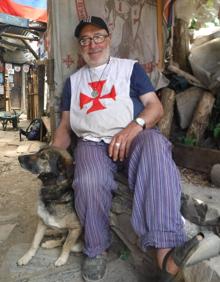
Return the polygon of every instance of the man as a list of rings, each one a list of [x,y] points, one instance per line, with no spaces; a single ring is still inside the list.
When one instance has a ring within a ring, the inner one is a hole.
[[[161,281],[172,281],[194,249],[198,247],[199,241],[204,236],[198,236],[186,242],[186,237],[180,212],[180,199],[181,191],[178,171],[171,157],[171,143],[154,128],[163,115],[163,108],[148,78],[137,62],[130,60],[110,57],[110,48],[111,38],[107,25],[100,17],[91,17],[80,22],[74,31],[79,43],[79,49],[86,65],[72,75],[67,81],[64,87],[61,110],[62,116],[60,124],[56,131],[53,147],[69,148],[71,141],[70,134],[72,129],[78,137],[78,141],[74,155],[76,163],[73,187],[75,194],[75,203],[80,221],[84,228],[84,239],[85,243],[84,252],[86,256],[82,269],[82,275],[85,281],[101,281],[106,273],[106,254],[111,242],[109,226],[109,212],[111,207],[112,193],[117,187],[114,176],[119,164],[124,166],[127,173],[130,188],[134,193],[132,216],[131,220],[134,229],[140,238],[142,248],[145,250],[149,247],[155,247],[159,268],[164,269],[161,273]]]

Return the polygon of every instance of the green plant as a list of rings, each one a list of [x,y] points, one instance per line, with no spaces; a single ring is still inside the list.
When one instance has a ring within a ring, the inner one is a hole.
[[[217,123],[213,130],[213,137],[217,139],[220,138],[220,123]]]
[[[180,140],[181,143],[187,145],[196,146],[198,143],[196,139],[195,138],[185,137],[181,137]]]

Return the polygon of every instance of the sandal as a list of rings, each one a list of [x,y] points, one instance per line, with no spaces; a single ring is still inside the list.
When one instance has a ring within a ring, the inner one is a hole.
[[[219,237],[212,233],[208,233],[206,236],[204,233],[199,233],[191,239],[185,242],[182,246],[176,247],[172,249],[165,255],[162,266],[162,269],[159,282],[171,282],[176,281],[181,273],[181,270],[175,275],[168,273],[166,268],[168,259],[171,256],[175,264],[181,269],[185,266],[192,265],[202,261],[202,260],[210,258],[218,255],[220,248],[220,241]],[[200,236],[204,239],[199,240],[198,236]]]
[[[107,265],[107,260],[106,255],[99,255],[95,257],[86,257],[82,268],[82,276],[85,282],[96,282],[103,281],[104,276],[105,276]]]

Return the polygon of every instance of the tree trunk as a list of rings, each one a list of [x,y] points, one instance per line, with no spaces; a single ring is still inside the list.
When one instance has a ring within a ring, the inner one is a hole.
[[[171,127],[174,113],[175,91],[171,89],[167,88],[163,88],[161,92],[161,102],[163,106],[164,110],[164,115],[163,117],[158,124],[160,130],[162,134],[164,134],[168,139],[170,136]]]
[[[190,126],[187,132],[187,137],[193,139],[194,139],[198,142],[200,141],[208,125],[209,119],[210,114],[211,114],[215,99],[211,92],[205,91],[199,103],[195,112]]]

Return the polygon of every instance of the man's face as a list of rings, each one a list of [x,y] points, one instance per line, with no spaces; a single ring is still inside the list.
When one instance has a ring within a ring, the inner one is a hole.
[[[92,25],[89,24],[84,27],[81,29],[79,40],[83,39],[85,40],[88,38],[94,38],[92,37],[101,35],[105,36],[104,41],[101,43],[95,43],[94,40],[90,40],[90,42],[87,46],[83,46],[79,45],[80,47],[81,54],[85,62],[91,67],[96,67],[106,63],[108,61],[110,54],[110,41],[111,41],[110,37],[105,29],[100,29],[99,27]]]

